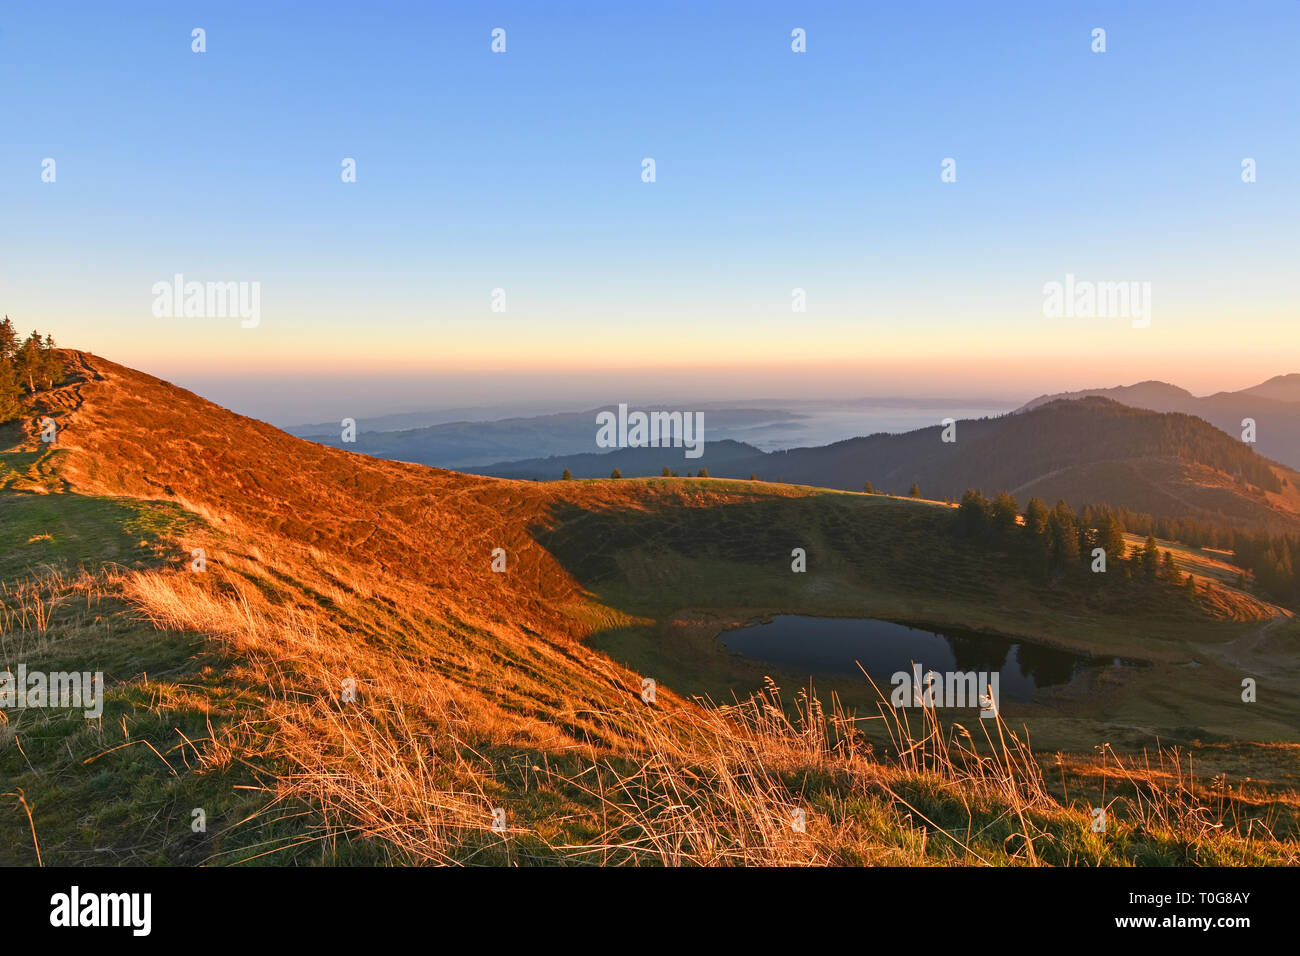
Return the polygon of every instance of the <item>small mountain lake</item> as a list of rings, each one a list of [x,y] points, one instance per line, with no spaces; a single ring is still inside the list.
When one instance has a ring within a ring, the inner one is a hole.
[[[723,633],[718,640],[733,653],[782,665],[786,669],[865,680],[855,661],[860,663],[882,691],[889,692],[891,674],[911,671],[913,663],[940,673],[954,671],[998,672],[1003,697],[1022,700],[1031,699],[1038,688],[1071,683],[1085,668],[1105,665],[1132,666],[1138,663],[1117,658],[1094,658],[1004,637],[953,629],[939,632],[878,619],[830,618],[780,615],[768,622],[756,623]]]

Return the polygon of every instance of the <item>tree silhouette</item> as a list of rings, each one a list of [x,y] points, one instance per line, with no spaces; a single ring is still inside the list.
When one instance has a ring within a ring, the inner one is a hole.
[[[1140,564],[1143,572],[1146,577],[1153,580],[1157,577],[1159,566],[1159,550],[1153,535],[1148,535],[1145,544],[1140,553]]]
[[[1176,585],[1181,584],[1182,577],[1177,567],[1171,551],[1165,550],[1163,556],[1163,574],[1167,581]]]

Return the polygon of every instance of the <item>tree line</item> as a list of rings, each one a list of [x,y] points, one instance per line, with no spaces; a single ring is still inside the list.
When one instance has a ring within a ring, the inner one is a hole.
[[[1030,499],[1022,515],[1015,498],[1005,491],[988,500],[980,489],[968,489],[962,497],[954,515],[955,534],[962,539],[1015,556],[1029,572],[1044,577],[1075,574],[1104,567],[1107,573],[1151,581],[1159,580],[1183,588],[1190,599],[1195,597],[1195,581],[1190,575],[1184,576],[1178,569],[1169,550],[1162,553],[1150,533],[1144,545],[1129,548],[1125,540],[1125,528],[1113,512],[1088,509],[1079,515],[1062,499],[1052,509],[1036,497]]]
[[[1129,531],[1142,533],[1200,548],[1208,548],[1231,552],[1235,563],[1249,572],[1249,579],[1240,582],[1243,587],[1252,584],[1257,592],[1270,600],[1292,607],[1300,605],[1300,535],[1273,534],[1261,529],[1248,530],[1240,527],[1188,518],[1168,519],[1101,504],[1090,510],[1113,514]]]
[[[32,331],[25,339],[21,339],[7,314],[0,322],[0,424],[18,418],[23,414],[24,398],[62,383],[64,376],[63,364],[56,351],[53,337],[47,333],[43,338],[38,331]]]

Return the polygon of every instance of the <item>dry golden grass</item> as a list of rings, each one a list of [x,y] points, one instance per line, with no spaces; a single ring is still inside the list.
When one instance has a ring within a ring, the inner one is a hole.
[[[246,825],[297,823],[225,862],[241,862],[317,846],[321,860],[434,864],[549,862],[676,865],[890,863],[1028,864],[1157,862],[1192,838],[1207,861],[1296,862],[1296,843],[1228,824],[1225,806],[1178,779],[1117,761],[1132,792],[1108,841],[1089,831],[1089,809],[1052,795],[1027,742],[999,721],[974,735],[929,711],[907,713],[887,707],[864,719],[802,693],[787,707],[775,686],[726,706],[686,700],[661,687],[653,704],[641,701],[641,678],[582,643],[595,630],[634,623],[625,613],[599,603],[536,538],[559,504],[578,501],[587,512],[642,510],[667,497],[690,509],[743,501],[750,493],[735,487],[609,483],[536,485],[477,478],[358,456],[299,441],[145,376],[93,357],[75,356],[77,402],[66,403],[59,476],[83,492],[171,499],[205,520],[173,543],[186,562],[172,569],[115,572],[108,583],[160,631],[202,634],[231,664],[230,680],[247,690],[240,716],[178,750],[199,774],[238,764],[253,769],[266,798],[263,811]],[[7,640],[33,640],[43,632],[59,588],[0,594],[0,617]],[[879,753],[862,733],[869,720],[886,731],[891,746]],[[510,573],[491,572],[491,549],[506,548]],[[207,572],[185,569],[194,548],[205,550]],[[764,487],[762,495],[804,493]]]
[[[317,615],[269,603],[262,590],[233,575],[216,584],[198,574],[136,573],[125,582],[126,593],[160,626],[216,635],[250,669],[267,707],[235,728],[222,746],[245,760],[286,768],[268,781],[268,813],[275,819],[311,808],[303,837],[334,851],[339,843],[360,839],[381,845],[381,859],[398,863],[546,862],[682,865],[776,865],[961,863],[966,865],[1111,862],[1100,836],[1089,833],[1089,806],[1067,804],[1051,794],[1028,744],[1001,721],[978,721],[978,741],[961,725],[942,722],[935,710],[900,711],[883,704],[872,719],[888,726],[892,755],[879,755],[861,733],[865,721],[802,692],[788,709],[773,686],[745,701],[715,708],[681,700],[661,689],[654,707],[640,703],[633,677],[606,670],[626,695],[591,701],[579,726],[577,709],[565,710],[565,722],[494,706],[416,655],[383,653],[346,628],[323,627]],[[1167,776],[1181,761],[1164,751],[1153,769],[1105,752],[1102,763],[1128,786],[1103,806],[1125,831],[1149,839],[1213,846],[1227,856],[1256,852],[1273,861],[1296,861],[1295,843],[1276,839],[1255,821],[1234,829],[1230,806],[1183,775]],[[551,683],[581,687],[587,667],[557,656]],[[342,676],[356,679],[357,703],[343,702]],[[494,830],[492,812],[499,805],[508,811],[505,830]],[[990,847],[988,833],[1004,831],[1000,847]],[[272,854],[290,848],[282,843],[265,847]]]

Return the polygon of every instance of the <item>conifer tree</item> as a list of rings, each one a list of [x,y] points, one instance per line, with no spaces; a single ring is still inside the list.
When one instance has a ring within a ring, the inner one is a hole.
[[[1018,507],[1014,497],[1005,491],[998,494],[989,507],[990,522],[993,533],[1000,543],[1006,544],[1012,540],[1018,528]]]
[[[22,407],[21,402],[22,389],[11,361],[7,359],[0,359],[0,423],[10,421],[20,416]]]
[[[990,505],[980,489],[969,489],[964,493],[957,509],[957,519],[960,532],[966,537],[974,539],[982,538],[987,534]]]
[[[1049,512],[1044,503],[1036,497],[1030,497],[1025,514],[1025,528],[1028,533],[1034,535],[1043,534],[1046,530],[1048,516]]]
[[[62,384],[64,377],[63,363],[58,356],[52,334],[47,334],[41,347],[40,366],[40,378],[44,388],[51,389],[58,385]]]
[[[1146,542],[1140,553],[1140,562],[1143,572],[1148,579],[1156,579],[1159,568],[1159,552],[1154,535],[1148,535]]]
[[[0,322],[0,361],[8,362],[13,359],[19,346],[19,341],[17,333],[7,314]]]
[[[1077,518],[1066,502],[1060,500],[1048,516],[1046,535],[1052,562],[1059,569],[1078,562],[1080,556],[1077,526]]]
[[[23,342],[17,352],[15,363],[15,370],[19,379],[27,385],[29,393],[35,393],[38,381],[42,379],[43,362],[42,340],[37,332],[33,331]]]
[[[1126,547],[1123,535],[1123,527],[1115,516],[1109,512],[1105,512],[1098,521],[1096,546],[1103,548],[1109,559],[1120,559],[1124,556]]]

